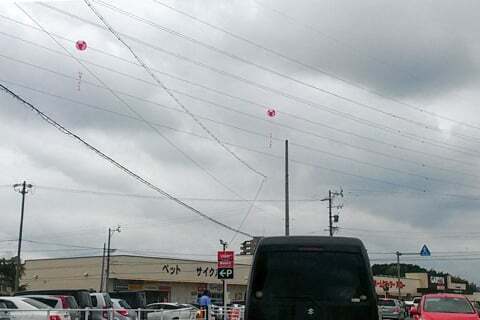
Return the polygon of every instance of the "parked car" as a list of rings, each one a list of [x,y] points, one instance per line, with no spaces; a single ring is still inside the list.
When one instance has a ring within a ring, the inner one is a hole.
[[[59,289],[55,290],[29,290],[18,292],[14,296],[37,295],[58,295],[73,296],[75,299],[80,309],[92,308],[92,301],[90,295],[90,291],[83,289]],[[85,320],[85,312],[81,312],[81,320]],[[93,318],[89,317],[89,320]]]
[[[195,320],[197,313],[197,309],[191,306],[187,306],[182,304],[174,303],[155,303],[147,305],[147,309],[152,310],[159,310],[157,311],[147,313],[147,319],[150,320]]]
[[[386,299],[380,298],[382,299],[378,299],[378,306],[381,311],[382,319],[395,319],[402,320],[405,318],[404,309],[400,301],[395,299]]]
[[[469,300],[465,296],[458,294],[445,294],[428,294],[423,296],[417,308],[412,307],[410,314],[414,320],[424,319],[433,320],[443,320],[447,319],[464,320],[478,320],[479,318],[477,312]]]
[[[415,297],[413,300],[413,305],[416,309],[417,308],[422,298],[423,297]]]
[[[50,311],[47,309],[52,309],[51,307],[43,303],[33,299],[25,297],[0,297],[0,303],[3,303],[10,311],[11,316],[17,320],[46,320],[48,315],[48,320],[70,320],[70,314],[65,311]]]
[[[115,320],[136,320],[137,318],[137,313],[125,300],[112,298],[111,300],[113,305],[114,313]]]
[[[36,295],[27,295],[26,297],[36,300],[45,304],[49,306],[54,309],[79,309],[78,305],[75,299],[71,296],[58,296]],[[68,310],[71,320],[80,320],[81,312],[77,310]]]
[[[8,309],[5,303],[4,302],[0,302],[0,320],[12,320],[12,317],[10,311],[6,310],[1,310],[4,309]]]
[[[145,309],[147,304],[146,295],[145,291],[116,291],[112,292],[109,292],[110,297],[113,298],[117,299],[121,299],[127,302],[129,306],[130,306],[134,309]],[[147,313],[143,311],[140,316],[142,320],[146,320],[147,318]]]
[[[234,303],[231,303],[227,305],[227,318],[231,320],[235,320],[244,319],[245,307],[246,306],[238,304]],[[213,317],[217,320],[224,319],[224,309],[223,305],[217,306],[219,305],[212,305],[211,308],[211,313]]]
[[[102,309],[102,311],[97,311],[99,310],[92,311],[92,320],[109,320],[113,319],[113,305],[109,293],[90,293],[90,295],[92,302],[93,309]]]
[[[109,292],[110,297],[112,298],[125,300],[133,309],[145,309],[147,304],[146,299],[146,295],[144,291],[115,291],[113,292]]]

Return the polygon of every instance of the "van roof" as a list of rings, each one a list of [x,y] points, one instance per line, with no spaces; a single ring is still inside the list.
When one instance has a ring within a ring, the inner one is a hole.
[[[340,237],[316,236],[282,236],[280,237],[266,237],[261,239],[258,247],[283,246],[292,248],[304,246],[319,246],[325,249],[343,250],[360,252],[364,250],[364,245],[358,238]]]

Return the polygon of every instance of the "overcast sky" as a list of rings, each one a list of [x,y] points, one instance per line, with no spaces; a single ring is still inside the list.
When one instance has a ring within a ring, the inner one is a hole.
[[[91,3],[153,71],[158,78],[211,134],[194,121],[138,63],[123,44],[108,31],[83,1],[20,2],[20,6],[58,41],[69,53],[42,31],[12,1],[0,4],[0,82],[96,147],[148,181],[208,215],[232,227],[258,236],[281,235],[284,231],[284,141],[290,140],[290,194],[291,234],[327,235],[328,211],[324,199],[330,189],[343,191],[338,235],[361,237],[375,262],[395,259],[394,254],[377,254],[388,252],[417,252],[426,243],[434,255],[414,262],[479,281],[477,270],[480,266],[479,175],[480,114],[477,109],[479,77],[480,4],[476,1],[360,1],[198,0],[194,1],[146,0],[139,3],[105,0]],[[213,258],[222,238],[236,251],[247,237],[217,226],[149,189],[68,136],[61,133],[8,94],[0,94],[0,200],[1,206],[0,255],[14,256],[18,231],[21,197],[10,185],[26,180],[34,186],[25,201],[24,258],[101,254],[108,227],[120,225],[122,232],[113,236],[113,247],[127,253]],[[267,176],[253,209],[248,213],[263,178],[256,171]],[[84,40],[88,46],[83,52],[74,48],[76,40]],[[456,261],[451,261],[452,252],[466,252]],[[267,117],[267,107],[276,110],[276,117]]]

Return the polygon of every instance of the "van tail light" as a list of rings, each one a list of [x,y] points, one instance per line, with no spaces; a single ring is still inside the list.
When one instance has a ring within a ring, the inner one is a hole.
[[[120,315],[124,316],[128,316],[128,310],[124,309],[118,309],[120,310],[116,310]]]
[[[61,320],[63,319],[59,316],[61,315],[49,315],[49,320]]]

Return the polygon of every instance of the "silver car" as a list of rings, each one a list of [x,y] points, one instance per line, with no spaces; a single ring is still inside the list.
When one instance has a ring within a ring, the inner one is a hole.
[[[4,309],[8,309],[8,308],[4,302],[0,302],[0,320],[11,320],[12,318],[12,317],[9,311],[5,310],[1,310]]]
[[[125,301],[126,300],[113,298],[111,299],[114,311],[114,320],[135,320],[137,319],[137,315],[136,311]]]
[[[382,319],[395,319],[402,320],[406,317],[405,316],[404,310],[400,301],[395,299],[379,299],[378,302],[378,307],[381,311]]]

